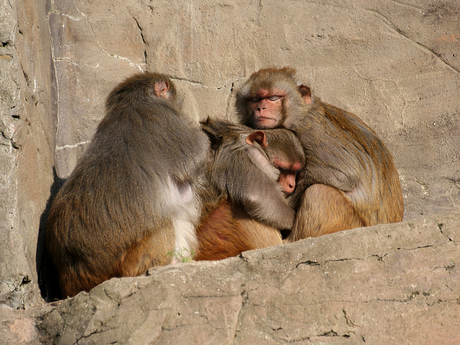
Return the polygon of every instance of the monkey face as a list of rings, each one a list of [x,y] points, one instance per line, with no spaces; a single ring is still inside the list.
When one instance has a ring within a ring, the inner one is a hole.
[[[284,100],[286,96],[285,92],[280,89],[273,89],[269,90],[260,88],[253,97],[248,98],[248,106],[251,112],[251,122],[254,127],[262,129],[273,128],[280,126],[283,122],[284,118]]]
[[[280,173],[279,177],[278,182],[281,187],[282,190],[286,197],[287,197],[293,193],[295,189],[296,185],[296,181],[297,173],[296,171],[286,170],[280,169]]]

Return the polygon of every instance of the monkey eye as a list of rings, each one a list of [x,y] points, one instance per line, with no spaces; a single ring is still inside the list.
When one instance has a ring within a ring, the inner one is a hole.
[[[276,101],[284,97],[285,96],[277,95],[272,95],[274,96],[264,97],[252,97],[247,100],[252,103],[257,103],[264,99],[268,99],[270,101]]]
[[[292,170],[283,168],[279,166],[276,166],[276,167],[280,172],[281,173],[286,174],[293,173],[293,171]]]
[[[278,95],[274,95],[267,98],[271,101],[276,101],[282,98],[283,96]]]

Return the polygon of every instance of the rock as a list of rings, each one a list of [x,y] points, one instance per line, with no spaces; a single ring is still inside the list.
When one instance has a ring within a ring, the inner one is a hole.
[[[50,46],[50,39],[44,1],[27,0],[22,2],[10,1],[0,1],[0,172],[0,303],[19,309],[31,307],[42,301],[39,289],[37,267],[37,256],[43,249],[42,244],[38,245],[40,221],[50,195],[50,188],[53,178],[55,121],[54,82]]]
[[[341,0],[297,2],[240,2],[225,0],[217,3],[204,0],[159,3],[145,0],[121,1],[12,0],[0,2],[0,292],[1,342],[28,344],[71,341],[170,342],[175,337],[189,342],[280,343],[292,341],[311,343],[459,343],[458,327],[458,214],[460,202],[460,140],[459,63],[460,4],[456,0],[418,1],[416,5],[400,2]],[[184,97],[184,111],[197,121],[209,116],[234,119],[234,91],[255,71],[265,66],[295,66],[299,76],[325,101],[357,114],[375,130],[393,154],[399,171],[405,204],[405,223],[355,230],[252,253],[218,263],[194,263],[155,269],[149,277],[112,280],[87,293],[62,302],[58,307],[43,302],[48,293],[43,272],[49,268],[43,258],[43,236],[49,204],[63,179],[67,177],[88,144],[104,111],[104,100],[111,89],[127,76],[145,69],[170,74]]]
[[[88,293],[81,293],[71,299],[65,300],[49,314],[45,315],[39,325],[44,341],[57,344],[103,344],[116,342],[123,344],[167,344],[176,343],[199,344],[281,344],[293,342],[303,344],[355,344],[359,343],[382,344],[457,344],[460,339],[460,331],[457,326],[460,321],[460,266],[460,213],[456,213],[395,224],[356,229],[260,250],[245,252],[239,257],[213,262],[196,262],[151,269],[147,277],[113,279],[98,286]]]
[[[458,173],[460,136],[451,134],[460,132],[458,92],[460,85],[458,56],[460,55],[458,14],[460,5],[454,0],[432,2],[425,0],[414,6],[376,0],[363,2],[345,1],[280,3],[271,0],[260,3],[239,3],[229,0],[216,4],[205,0],[156,4],[146,1],[101,1],[92,4],[82,0],[71,2],[58,0],[49,16],[57,78],[59,99],[56,168],[59,177],[66,178],[83,152],[103,114],[104,100],[110,90],[127,76],[143,69],[170,74],[184,95],[185,112],[197,120],[212,117],[234,118],[234,91],[254,72],[262,67],[291,65],[297,69],[300,80],[310,84],[314,93],[325,101],[357,114],[374,129],[393,153],[399,170],[406,208],[406,219],[458,210],[460,203],[460,189]]]

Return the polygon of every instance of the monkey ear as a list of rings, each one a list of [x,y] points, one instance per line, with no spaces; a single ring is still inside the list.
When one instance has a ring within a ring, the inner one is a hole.
[[[166,99],[169,98],[168,92],[170,87],[169,82],[166,80],[161,80],[156,82],[154,88],[154,92],[157,97]]]
[[[258,143],[260,146],[265,147],[268,145],[267,137],[263,131],[257,131],[252,133],[246,137],[246,143],[250,145],[254,145],[254,142]]]
[[[301,94],[302,97],[306,104],[312,104],[311,91],[311,89],[307,86],[302,84],[298,86],[298,89]]]
[[[211,143],[211,147],[214,151],[217,147],[221,145],[223,138],[223,133],[225,128],[223,126],[220,120],[212,120],[212,119],[208,117],[206,121],[200,122],[201,127],[202,129],[209,138]]]

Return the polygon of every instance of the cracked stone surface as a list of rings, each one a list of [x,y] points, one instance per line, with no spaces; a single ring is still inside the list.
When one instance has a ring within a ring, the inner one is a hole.
[[[458,325],[458,213],[460,209],[460,3],[455,0],[319,0],[290,2],[231,0],[218,1],[85,0],[0,0],[0,341],[8,344],[63,343],[172,343],[174,338],[206,343],[370,343],[459,344]],[[43,299],[43,236],[48,202],[84,152],[103,114],[106,95],[114,86],[132,73],[147,70],[170,74],[183,97],[184,111],[197,121],[209,117],[234,118],[234,91],[255,71],[265,66],[295,66],[301,81],[310,84],[315,94],[325,101],[357,114],[375,130],[393,154],[399,171],[405,205],[405,222],[397,225],[363,229],[256,252],[219,263],[195,263],[152,270],[150,277],[115,280],[59,305],[45,303]]]
[[[55,117],[54,104],[54,86],[51,63],[47,14],[45,7],[34,0],[24,0],[19,7],[15,1],[0,1],[0,307],[4,304],[16,308],[27,308],[41,302],[39,289],[36,256],[41,249],[37,249],[41,216],[47,202],[53,178]]]
[[[234,118],[234,91],[252,73],[262,67],[290,65],[296,67],[301,80],[311,85],[314,92],[325,101],[354,112],[372,127],[393,152],[400,174],[406,207],[405,218],[411,219],[426,215],[458,210],[460,203],[460,188],[458,171],[460,136],[460,104],[458,100],[460,62],[460,3],[452,0],[437,1],[425,0],[417,2],[336,0],[285,3],[281,6],[272,0],[255,3],[230,0],[214,4],[204,0],[189,2],[158,3],[138,0],[130,1],[114,0],[96,2],[55,0],[48,14],[52,43],[52,50],[58,85],[58,120],[55,167],[59,178],[67,177],[89,142],[103,113],[104,100],[109,91],[127,76],[140,70],[151,70],[170,74],[184,96],[184,109],[195,119],[214,117]]]
[[[147,277],[113,279],[95,288],[89,293],[81,293],[75,297],[64,301],[37,321],[42,341],[58,344],[170,344],[174,343],[201,344],[285,344],[289,343],[310,344],[458,344],[460,340],[458,325],[460,321],[460,213],[395,224],[363,228],[256,251],[245,252],[239,257],[216,262],[197,262],[152,269]]]

